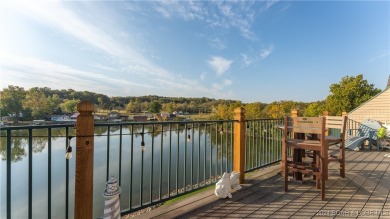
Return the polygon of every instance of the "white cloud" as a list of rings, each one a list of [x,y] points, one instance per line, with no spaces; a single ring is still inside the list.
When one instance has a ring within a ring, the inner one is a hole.
[[[221,76],[222,75],[228,70],[229,70],[231,65],[233,61],[231,60],[226,59],[222,57],[214,56],[208,62],[208,63],[212,69],[216,72],[217,76]]]
[[[260,55],[261,58],[264,59],[268,57],[273,51],[274,47],[272,43],[271,45],[270,45],[267,47],[261,50]]]
[[[228,79],[223,80],[221,83],[213,83],[212,85],[213,89],[220,90],[218,91],[223,91],[225,87],[228,87],[232,85],[233,81]]]
[[[56,89],[63,89],[70,88],[78,90],[87,90],[97,92],[104,90],[109,91],[119,87],[131,87],[140,89],[153,88],[153,86],[127,80],[123,78],[119,79],[94,72],[80,70],[69,66],[51,62],[48,61],[30,57],[22,57],[10,54],[1,53],[2,67],[2,83],[9,84],[20,83],[26,87],[33,87],[39,85],[44,85]]]
[[[210,45],[217,49],[222,50],[227,48],[226,43],[227,45],[226,41],[225,41],[220,38],[215,37],[209,40],[210,41]]]
[[[218,83],[213,83],[212,86],[214,89],[222,91],[220,90],[223,90],[223,85]]]
[[[244,64],[246,65],[244,66],[248,66],[253,62],[252,57],[251,59],[248,55],[244,54],[241,54],[242,59]]]
[[[271,8],[274,4],[280,1],[281,0],[270,0],[266,1],[266,9],[267,9]]]
[[[131,41],[131,29],[124,32],[122,28],[118,28],[118,22],[114,19],[109,20],[100,15],[105,12],[103,7],[87,16],[81,14],[83,4],[88,6],[88,2],[82,4],[78,10],[73,10],[68,2],[54,1],[45,2],[37,1],[27,1],[20,4],[16,2],[11,2],[11,9],[33,21],[42,24],[59,36],[63,34],[79,41],[81,45],[88,47],[88,52],[97,52],[112,63],[93,64],[85,63],[87,65],[106,70],[119,72],[123,75],[107,75],[101,74],[99,69],[89,70],[81,70],[76,67],[45,60],[37,57],[32,58],[3,53],[1,62],[2,68],[2,83],[14,84],[18,83],[26,87],[39,86],[43,84],[56,89],[70,88],[78,90],[89,90],[95,92],[103,91],[107,94],[118,95],[135,95],[147,92],[164,95],[171,95],[188,93],[188,96],[212,96],[218,98],[228,98],[227,93],[219,91],[207,85],[203,86],[198,84],[198,80],[191,80],[177,76],[152,62],[152,58],[144,57],[142,50],[137,43]],[[202,6],[204,2],[192,2],[183,7],[179,8],[179,15],[185,19],[194,19],[201,20],[206,18],[209,12]],[[211,66],[219,77],[229,70],[233,61],[218,57],[212,57],[209,62]],[[164,7],[167,16],[174,16],[168,9]],[[231,86],[229,80],[224,82],[223,86]],[[93,15],[97,15],[97,20],[92,20]],[[105,26],[98,21],[105,21]],[[179,6],[178,1],[172,3]],[[185,14],[189,10],[193,12],[189,14]],[[128,76],[133,73],[136,77]],[[134,90],[139,90],[137,94]],[[162,91],[170,91],[165,93]]]
[[[203,82],[205,80],[206,74],[207,73],[202,73],[200,76],[200,78]]]
[[[227,29],[234,28],[240,31],[241,35],[249,39],[255,38],[254,34],[251,29],[251,26],[255,19],[256,11],[255,3],[260,4],[268,10],[268,5],[273,3],[250,1],[175,1],[158,1],[153,3],[156,5],[153,7],[158,14],[165,18],[177,17],[187,21],[196,20],[205,22],[208,26],[213,28],[217,27]]]
[[[232,80],[225,79],[224,81],[224,85],[227,86],[231,86],[233,82],[232,81]]]
[[[37,1],[29,2],[30,1],[12,5],[14,10],[18,11],[35,20],[67,34],[80,40],[85,43],[106,53],[116,58],[120,62],[125,62],[131,64],[142,66],[142,73],[162,77],[170,77],[171,74],[166,70],[154,64],[149,60],[143,56],[133,44],[126,41],[126,43],[119,41],[112,36],[114,35],[109,35],[110,31],[102,27],[95,25],[101,23],[97,21],[89,22],[80,15],[73,11],[62,2],[43,2]],[[115,24],[110,25],[115,27]]]
[[[112,67],[106,66],[96,63],[95,64],[91,64],[91,66],[105,70],[110,71],[117,71],[120,70]]]

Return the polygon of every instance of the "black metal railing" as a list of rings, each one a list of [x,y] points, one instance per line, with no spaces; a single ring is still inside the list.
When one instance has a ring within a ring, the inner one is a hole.
[[[249,171],[260,168],[273,163],[281,161],[282,139],[282,131],[280,128],[284,123],[283,119],[256,119],[254,120],[247,120],[246,123],[245,148],[246,166],[246,171]]]
[[[104,200],[101,194],[104,190],[106,181],[112,176],[117,178],[122,189],[121,198],[121,210],[124,214],[157,204],[189,192],[215,183],[221,177],[224,172],[231,172],[233,168],[233,159],[234,121],[228,120],[212,121],[160,122],[148,122],[96,123],[94,138],[94,193],[93,204],[94,218],[103,216]],[[1,195],[0,218],[73,218],[74,210],[74,195],[75,159],[65,160],[66,148],[70,145],[76,151],[75,128],[74,124],[2,127],[0,131],[1,175],[1,182],[0,187]],[[261,119],[246,121],[245,152],[246,150],[246,172],[281,160],[281,131],[276,127],[283,124],[283,119]]]

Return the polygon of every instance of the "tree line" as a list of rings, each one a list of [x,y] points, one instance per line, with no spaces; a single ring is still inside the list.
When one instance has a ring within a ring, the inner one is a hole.
[[[76,112],[76,106],[79,101],[84,100],[91,101],[95,106],[95,112],[118,110],[124,110],[130,113],[138,113],[145,112],[158,113],[162,111],[170,113],[175,111],[192,114],[196,113],[201,114],[212,114],[211,119],[233,119],[234,114],[233,110],[237,107],[241,106],[246,109],[246,115],[247,119],[261,118],[280,118],[285,115],[289,115],[292,109],[298,109],[301,116],[317,116],[322,114],[326,110],[331,115],[340,115],[344,111],[349,112],[382,91],[367,82],[361,74],[356,76],[346,76],[341,79],[339,83],[332,84],[329,88],[329,93],[325,100],[321,100],[314,102],[298,102],[290,100],[286,100],[276,101],[269,103],[256,102],[252,103],[244,103],[238,100],[229,100],[208,98],[164,97],[154,95],[134,97],[133,96],[123,97],[108,97],[107,95],[86,91],[76,91],[72,89],[53,90],[47,87],[40,88],[36,87],[26,90],[22,87],[10,85],[6,88],[0,91],[0,117],[7,116],[16,120],[22,120],[41,119],[50,114],[68,114]]]

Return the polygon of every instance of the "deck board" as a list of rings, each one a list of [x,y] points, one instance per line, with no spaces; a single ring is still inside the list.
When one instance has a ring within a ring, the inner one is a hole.
[[[242,190],[234,192],[232,199],[217,199],[211,191],[200,200],[196,200],[182,205],[178,204],[173,207],[163,205],[159,210],[139,216],[145,218],[279,218],[317,218],[390,218],[390,158],[383,157],[386,151],[346,151],[346,178],[339,177],[338,167],[337,163],[330,163],[329,172],[329,178],[326,182],[326,201],[321,201],[320,192],[315,187],[315,181],[305,177],[304,183],[296,182],[289,182],[289,191],[284,193],[283,180],[278,166],[274,167],[272,171],[268,170],[268,173],[248,179]]]

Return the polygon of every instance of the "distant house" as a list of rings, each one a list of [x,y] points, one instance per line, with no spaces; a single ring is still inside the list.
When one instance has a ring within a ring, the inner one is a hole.
[[[107,120],[107,117],[106,116],[98,115],[94,115],[94,120],[98,120],[102,121],[103,120]]]
[[[349,119],[359,122],[369,119],[377,120],[383,124],[387,123],[388,125],[390,122],[390,78],[389,76],[387,87],[386,89],[369,100],[353,110],[347,114]]]
[[[121,116],[119,112],[115,111],[111,111],[108,115],[108,120],[111,121],[117,120],[121,119]]]
[[[134,121],[139,122],[146,122],[148,118],[147,116],[139,115],[135,115],[133,118]]]
[[[76,120],[78,115],[81,113],[78,112],[73,114],[70,116],[71,121],[72,120]]]
[[[128,115],[120,115],[120,119],[123,121],[128,121],[129,117]]]
[[[70,120],[72,118],[68,115],[50,115],[48,119],[51,121],[56,122],[61,122]]]

